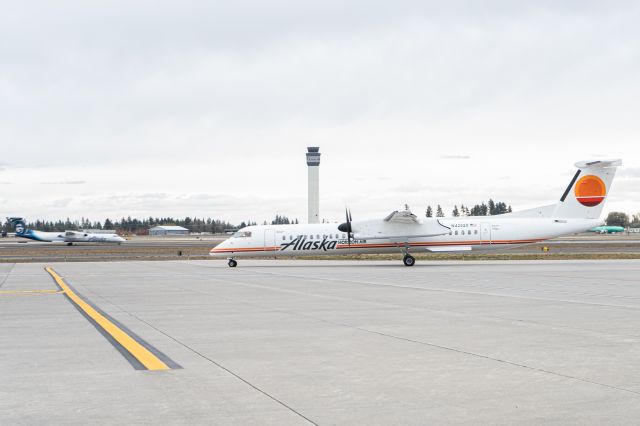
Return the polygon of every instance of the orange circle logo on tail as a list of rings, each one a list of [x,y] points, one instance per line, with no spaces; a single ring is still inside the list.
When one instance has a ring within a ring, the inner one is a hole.
[[[575,186],[575,195],[578,202],[587,207],[593,207],[599,205],[604,199],[606,195],[606,185],[600,178],[594,175],[587,175],[578,180]]]

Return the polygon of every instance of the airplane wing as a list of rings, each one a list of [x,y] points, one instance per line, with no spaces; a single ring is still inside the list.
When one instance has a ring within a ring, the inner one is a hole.
[[[441,224],[438,219],[434,218],[422,223],[417,216],[410,211],[409,207],[405,205],[405,211],[395,211],[386,217],[381,221],[373,221],[363,225],[360,229],[355,229],[354,236],[355,239],[391,239],[400,242],[407,241],[412,238],[429,237],[449,234],[450,228]]]
[[[87,236],[83,232],[71,230],[67,230],[62,234],[59,236],[63,237],[65,242],[78,242],[82,240],[83,236]]]

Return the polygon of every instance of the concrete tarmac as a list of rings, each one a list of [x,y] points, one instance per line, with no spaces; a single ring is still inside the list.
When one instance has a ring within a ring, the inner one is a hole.
[[[414,424],[625,425],[638,423],[640,410],[640,261],[422,262],[409,269],[398,262],[240,260],[237,269],[228,268],[225,261],[59,263],[51,265],[76,292],[116,322],[170,358],[178,367],[162,371],[136,370],[116,348],[70,301],[44,270],[44,264],[0,264],[0,424],[314,424]]]

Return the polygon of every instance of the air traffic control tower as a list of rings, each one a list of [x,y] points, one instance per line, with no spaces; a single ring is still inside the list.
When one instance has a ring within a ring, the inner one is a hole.
[[[308,167],[308,223],[319,223],[319,174],[320,156],[319,147],[307,147],[306,159]]]

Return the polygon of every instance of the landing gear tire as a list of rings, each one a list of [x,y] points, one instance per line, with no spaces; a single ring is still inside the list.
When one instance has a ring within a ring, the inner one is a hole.
[[[73,244],[72,242],[69,242],[65,245],[70,246],[74,245]]]
[[[228,262],[228,266],[233,268],[237,266],[237,261],[236,261],[233,259],[229,259]]]
[[[415,258],[410,255],[405,255],[403,259],[403,262],[405,266],[413,266],[415,263]]]

